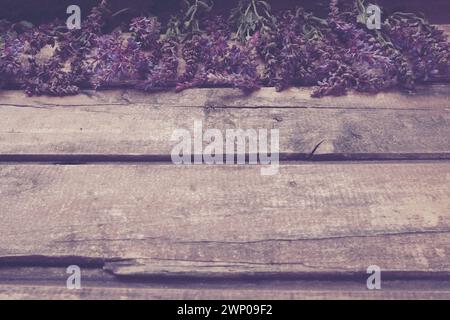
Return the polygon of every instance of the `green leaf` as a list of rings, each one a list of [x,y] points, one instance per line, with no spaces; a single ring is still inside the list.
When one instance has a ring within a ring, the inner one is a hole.
[[[31,22],[23,20],[24,21],[21,21],[17,24],[27,29],[30,29],[34,27],[34,26]]]

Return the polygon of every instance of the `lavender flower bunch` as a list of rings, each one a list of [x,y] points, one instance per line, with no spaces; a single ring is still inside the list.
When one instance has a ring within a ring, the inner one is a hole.
[[[22,65],[20,60],[20,56],[24,51],[24,44],[20,40],[16,38],[16,35],[12,34],[8,31],[4,30],[0,39],[0,87],[7,85],[11,80],[16,79],[21,76],[22,70]]]
[[[251,40],[247,46],[230,45],[230,34],[229,27],[225,19],[220,16],[216,16],[201,21],[202,30],[205,30],[200,34],[194,33],[190,33],[184,41],[183,53],[183,57],[186,63],[185,71],[177,85],[177,90],[180,91],[188,88],[202,86],[229,86],[247,90],[252,90],[259,87],[256,59],[256,52]]]
[[[80,88],[99,88],[131,83],[138,89],[147,91],[175,87],[179,91],[194,87],[233,87],[252,91],[262,85],[275,87],[279,91],[295,86],[315,86],[311,96],[343,95],[349,90],[374,93],[400,87],[413,90],[416,82],[448,80],[450,68],[450,45],[446,36],[423,18],[414,14],[397,12],[389,16],[382,24],[381,30],[369,30],[361,18],[365,15],[366,5],[365,0],[330,0],[327,20],[319,18],[301,8],[274,12],[265,0],[241,0],[228,18],[212,14],[213,3],[209,0],[184,0],[180,12],[172,17],[165,30],[156,16],[132,18],[128,29],[111,25],[113,15],[106,0],[102,0],[84,20],[80,30],[68,30],[64,24],[58,21],[36,26],[26,22],[11,23],[0,20],[0,86],[13,87],[21,85],[29,95],[63,95],[76,94]]]
[[[135,80],[141,79],[145,75],[149,68],[149,64],[139,44],[133,38],[124,39],[120,33],[116,32],[110,35],[104,35],[100,36],[96,39],[95,52],[92,57],[93,61],[92,76],[91,81],[95,88],[111,85],[114,81]]]
[[[385,22],[383,26],[382,32],[389,40],[404,56],[410,63],[412,67],[415,81],[428,81],[439,77],[448,75],[450,71],[450,45],[442,31],[431,25],[423,18],[411,13],[403,13],[397,12],[390,16]]]

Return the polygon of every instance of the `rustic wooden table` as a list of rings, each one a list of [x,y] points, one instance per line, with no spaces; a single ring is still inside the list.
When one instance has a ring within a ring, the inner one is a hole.
[[[234,89],[194,89],[179,94],[167,93],[145,94],[127,90],[89,92],[67,98],[27,97],[19,91],[0,91],[0,298],[149,298],[153,299],[200,298],[222,299],[385,298],[450,298],[450,84],[436,84],[419,88],[416,94],[386,93],[375,96],[351,95],[338,98],[310,99],[308,89],[292,89],[281,94],[268,87],[248,96]],[[261,176],[259,165],[175,166],[170,161],[170,136],[176,128],[192,129],[194,121],[202,121],[204,128],[276,128],[280,130],[281,167],[279,175]],[[77,264],[82,270],[82,290],[67,290],[66,267]],[[377,264],[382,270],[382,290],[368,291],[366,268]]]

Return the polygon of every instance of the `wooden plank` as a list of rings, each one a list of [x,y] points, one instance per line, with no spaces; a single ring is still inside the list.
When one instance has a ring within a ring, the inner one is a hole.
[[[444,25],[439,25],[439,29],[443,30],[445,34],[446,34],[449,41],[450,41],[450,24],[446,24]]]
[[[176,129],[186,129],[193,133],[194,121],[202,121],[204,129],[220,129],[224,136],[227,129],[280,129],[280,152],[283,158],[300,160],[321,159],[450,159],[450,110],[448,91],[439,106],[407,109],[407,104],[379,104],[380,108],[342,109],[338,107],[296,108],[292,107],[282,108],[257,107],[241,108],[203,108],[199,102],[197,107],[170,107],[174,102],[168,102],[168,106],[162,107],[166,100],[162,99],[157,104],[136,102],[116,106],[118,93],[102,96],[95,100],[96,105],[85,96],[79,96],[83,106],[51,104],[49,97],[46,105],[40,106],[44,98],[30,99],[20,103],[0,105],[0,160],[5,161],[23,160],[23,155],[81,156],[111,156],[134,156],[138,159],[159,159],[170,160],[170,154],[176,142],[170,142],[172,134]],[[223,94],[228,90],[198,91],[193,90],[192,95],[196,92],[219,92]],[[257,101],[250,100],[249,105],[258,106]],[[174,95],[168,94],[167,98],[176,99]],[[160,99],[149,94],[149,98]],[[102,99],[109,102],[100,103]],[[56,162],[62,159],[53,158]]]
[[[66,272],[67,264],[65,266],[27,267],[16,266],[8,268],[0,267],[0,299],[215,299],[219,300],[236,299],[406,299],[450,299],[450,281],[443,279],[438,280],[428,279],[407,279],[395,280],[382,278],[382,291],[368,291],[366,285],[367,276],[352,280],[327,278],[320,280],[270,279],[255,281],[229,280],[223,281],[219,279],[213,281],[206,279],[191,281],[177,279],[157,278],[141,278],[130,281],[119,279],[101,269],[81,267],[81,290],[66,290],[66,281],[69,276]]]
[[[438,25],[438,28],[442,30],[449,36],[450,36],[450,24],[440,24],[442,25]]]
[[[261,176],[259,166],[230,166],[112,165],[56,166],[43,165],[0,166],[1,237],[0,248],[0,265],[7,266],[22,261],[36,261],[36,256],[63,262],[72,257],[100,259],[105,269],[118,276],[148,276],[229,277],[255,276],[322,277],[328,274],[352,275],[364,273],[369,265],[379,265],[385,273],[394,277],[407,275],[440,277],[450,275],[450,162],[422,163],[331,163],[282,165],[279,176]]]
[[[262,88],[251,93],[245,93],[239,89],[225,88],[201,88],[186,90],[177,94],[171,90],[151,93],[147,93],[133,90],[121,89],[101,91],[84,90],[76,96],[58,97],[41,96],[37,97],[28,97],[23,91],[9,90],[0,91],[0,106],[26,106],[40,108],[48,107],[101,106],[127,105],[134,104],[144,105],[148,107],[176,107],[180,108],[193,107],[242,108],[325,108],[348,109],[448,109],[450,105],[449,89],[450,84],[434,84],[418,86],[415,93],[396,91],[386,92],[373,95],[369,94],[351,93],[345,96],[337,97],[325,97],[320,99],[310,98],[311,88],[291,88],[282,92],[276,92],[274,88]]]
[[[224,289],[225,288],[208,289],[197,287],[168,288],[164,287],[143,288],[139,287],[86,287],[79,290],[67,290],[64,286],[38,285],[10,285],[0,284],[0,300],[28,300],[32,299],[59,300],[122,300],[126,299],[147,300],[307,300],[321,300],[325,299],[336,300],[378,300],[382,299],[389,300],[450,300],[450,290],[437,290],[432,288],[428,290],[405,289],[393,290],[370,291],[350,285],[344,283],[338,288],[329,288],[322,286],[308,286],[298,289],[257,288],[251,289],[239,287]]]

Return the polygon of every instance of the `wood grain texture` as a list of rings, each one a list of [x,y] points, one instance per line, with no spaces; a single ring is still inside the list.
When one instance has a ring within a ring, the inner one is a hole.
[[[449,39],[450,41],[450,24],[440,24],[442,25],[438,25],[438,28],[444,31],[444,32],[447,36]]]
[[[226,300],[233,299],[260,299],[264,300],[283,299],[434,299],[450,299],[450,281],[443,279],[405,279],[395,280],[382,278],[382,291],[368,291],[366,285],[367,275],[355,279],[329,278],[318,280],[301,280],[291,279],[287,281],[277,278],[254,281],[234,281],[229,279],[212,281],[208,279],[197,279],[193,281],[162,278],[148,278],[128,279],[118,278],[100,268],[86,267],[81,264],[81,290],[66,290],[67,275],[66,270],[68,264],[59,266],[49,264],[45,267],[29,266],[0,267],[0,299],[204,299]]]
[[[172,90],[150,93],[133,90],[121,89],[100,91],[84,90],[78,95],[63,97],[50,97],[46,96],[28,97],[23,91],[9,90],[0,90],[0,106],[34,107],[38,108],[53,107],[96,106],[135,105],[144,105],[150,107],[176,107],[180,108],[193,107],[252,108],[322,108],[365,109],[449,109],[449,84],[434,84],[429,85],[418,86],[415,93],[396,91],[374,94],[350,93],[346,96],[336,97],[325,97],[318,99],[310,97],[311,88],[291,88],[282,92],[278,92],[273,88],[262,88],[251,93],[245,93],[239,89],[223,88],[201,88],[191,89],[176,93]]]
[[[357,288],[343,284],[338,288],[332,289],[325,287],[318,287],[311,286],[299,289],[265,288],[248,289],[238,287],[226,289],[221,288],[215,289],[208,289],[196,287],[176,288],[159,287],[154,288],[112,287],[89,287],[78,290],[67,290],[64,286],[36,285],[0,285],[0,300],[28,300],[32,299],[59,300],[169,300],[321,300],[325,299],[334,300],[406,300],[450,300],[450,290],[437,290],[432,288],[427,291],[414,288],[407,290],[403,289],[395,290],[369,291],[361,287]]]
[[[133,164],[60,166],[3,164],[0,168],[0,299],[400,299],[450,299],[450,161],[429,162],[302,163],[282,165],[280,176],[262,177],[259,166],[180,167],[158,164]],[[194,121],[203,121],[204,128],[231,129],[279,128],[282,158],[291,160],[372,159],[450,159],[450,84],[419,86],[417,93],[391,92],[373,96],[351,93],[345,97],[312,99],[309,88],[293,88],[280,94],[268,87],[248,95],[233,89],[195,89],[176,94],[169,92],[147,94],[131,90],[84,91],[78,96],[61,98],[39,97],[29,98],[19,91],[0,91],[0,161],[23,161],[25,156],[34,161],[97,160],[167,160],[173,145],[169,136],[178,128],[192,129]],[[79,264],[83,271],[83,289],[78,292],[65,289],[65,266]],[[365,286],[366,268],[374,264],[382,267],[383,291],[368,291]]]
[[[212,128],[221,130],[225,134],[226,129],[280,129],[280,153],[287,159],[305,160],[318,159],[450,159],[450,116],[448,87],[433,86],[438,92],[436,100],[425,94],[422,98],[411,98],[410,104],[398,95],[387,98],[345,97],[330,104],[325,100],[308,100],[310,104],[302,102],[301,90],[297,89],[279,96],[268,90],[263,90],[251,97],[239,98],[233,90],[201,89],[185,92],[179,96],[166,93],[151,95],[142,95],[133,91],[115,91],[104,93],[97,93],[92,96],[82,95],[72,98],[23,98],[19,92],[4,92],[0,112],[0,159],[4,161],[26,155],[83,156],[87,155],[138,156],[170,159],[171,150],[176,143],[169,140],[175,129],[186,129],[193,133],[194,121],[202,121],[204,130]],[[225,95],[235,98],[226,100]]]
[[[335,163],[282,165],[280,175],[269,177],[260,176],[260,166],[181,167],[170,165],[100,165],[66,166],[30,165],[23,166],[5,165],[0,167],[0,199],[2,206],[0,265],[6,266],[38,256],[63,260],[70,256],[100,259],[105,269],[117,276],[156,276],[220,277],[267,276],[306,277],[330,274],[350,275],[364,273],[368,265],[378,265],[393,276],[405,274],[442,277],[450,275],[450,163]]]

